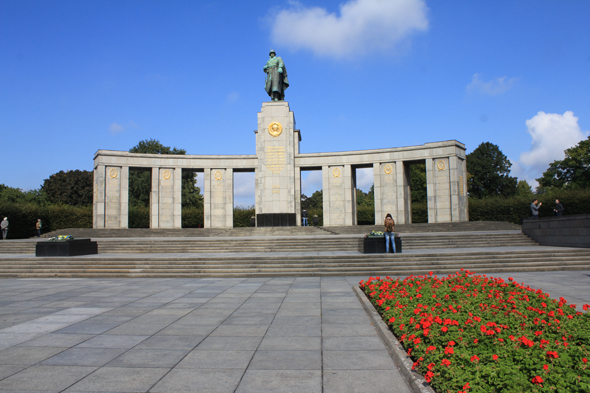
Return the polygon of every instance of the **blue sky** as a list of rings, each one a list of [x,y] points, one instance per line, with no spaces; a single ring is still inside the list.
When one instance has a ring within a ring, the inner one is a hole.
[[[291,85],[285,94],[302,135],[301,152],[324,152],[399,147],[453,139],[466,143],[468,153],[484,142],[496,143],[513,164],[512,175],[533,183],[553,160],[563,158],[563,150],[586,138],[590,129],[590,52],[589,1],[462,1],[378,0],[326,1],[51,1],[1,0],[0,5],[0,136],[2,165],[0,183],[24,189],[40,188],[44,179],[61,170],[92,170],[94,153],[100,149],[127,151],[141,140],[154,138],[166,145],[186,149],[189,154],[254,154],[258,111],[267,99],[262,68],[272,47],[286,64]],[[253,177],[246,174],[235,179],[236,204],[253,204]],[[311,174],[304,179],[303,192],[309,195],[322,186],[318,176]],[[358,173],[360,187],[367,190],[372,182],[370,174]]]

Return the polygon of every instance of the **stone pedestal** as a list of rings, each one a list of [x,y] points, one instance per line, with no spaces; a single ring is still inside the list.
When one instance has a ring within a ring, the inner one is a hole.
[[[299,218],[298,209],[300,202],[300,196],[296,195],[295,178],[294,156],[299,153],[299,144],[300,138],[299,131],[294,129],[295,125],[295,120],[287,102],[283,101],[263,103],[261,111],[258,115],[258,128],[256,132],[256,149],[258,160],[258,165],[256,169],[256,184],[255,205],[257,217],[257,225],[272,226],[282,226],[299,225]],[[293,217],[294,214],[296,219],[282,219],[286,217]]]

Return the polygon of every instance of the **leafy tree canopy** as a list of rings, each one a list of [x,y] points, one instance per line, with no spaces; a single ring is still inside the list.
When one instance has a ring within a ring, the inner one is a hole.
[[[63,171],[53,174],[47,179],[45,179],[41,189],[51,203],[78,206],[92,205],[93,199],[93,172],[80,170],[72,170],[64,172]]]
[[[517,186],[516,196],[523,197],[529,197],[533,196],[533,192],[532,188],[528,183],[526,180],[522,180],[518,181]]]
[[[411,200],[412,203],[427,203],[427,195],[426,168],[425,163],[421,164],[412,164],[410,167],[410,178]]]
[[[129,200],[130,206],[141,206],[148,207],[149,205],[151,190],[151,171],[139,171],[131,170],[129,177]],[[182,207],[195,207],[199,208],[203,206],[203,197],[200,192],[200,188],[196,184],[196,172],[190,171],[182,171]],[[153,139],[141,141],[135,146],[128,151],[132,153],[157,154],[175,154],[182,155],[186,154],[186,150],[168,147],[163,145],[160,141]]]
[[[586,189],[590,188],[590,135],[587,140],[583,140],[573,147],[565,150],[565,158],[562,160],[557,160],[550,164],[548,169],[544,172],[541,178],[536,179],[539,183],[539,191],[550,189]]]
[[[484,142],[477,147],[473,152],[467,155],[468,186],[469,196],[475,198],[479,198],[499,196],[509,197],[516,194],[517,188],[517,178],[509,176],[511,164],[509,160],[501,151],[498,146],[489,142]]]
[[[150,139],[141,141],[135,146],[128,151],[132,153],[157,154],[178,154],[182,155],[186,154],[186,150],[184,149],[171,148],[160,143],[160,141],[154,139]]]
[[[40,189],[36,189],[27,191],[20,189],[7,186],[3,184],[0,184],[0,202],[21,203],[30,203],[40,205],[47,205],[47,200],[44,193]]]
[[[356,189],[356,196],[357,206],[361,206],[374,207],[374,185],[370,186],[370,190],[366,193],[360,189]]]
[[[306,210],[315,209],[323,209],[323,190],[318,190],[313,193],[311,197],[308,197],[304,194],[301,195],[301,208]]]

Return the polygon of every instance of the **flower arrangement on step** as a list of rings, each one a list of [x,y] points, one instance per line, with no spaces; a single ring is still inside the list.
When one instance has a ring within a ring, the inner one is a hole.
[[[360,286],[414,362],[413,369],[419,371],[437,392],[586,392],[590,390],[590,313],[580,312],[563,298],[551,299],[547,293],[516,282],[510,277],[507,282],[501,279],[462,270],[442,278],[435,275],[411,276],[404,279],[372,278],[360,282]],[[583,309],[590,310],[590,305],[584,304]]]
[[[69,235],[60,235],[58,236],[49,238],[48,241],[64,241],[73,240],[74,238],[73,236]]]
[[[384,236],[384,232],[380,231],[376,231],[374,230],[369,233],[370,234],[365,234],[364,238],[373,238],[382,237]],[[392,232],[394,233],[394,237],[400,237],[398,233],[396,232]]]

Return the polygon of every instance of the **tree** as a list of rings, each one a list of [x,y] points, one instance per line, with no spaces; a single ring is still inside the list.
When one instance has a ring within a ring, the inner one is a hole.
[[[129,180],[129,202],[130,206],[149,206],[151,190],[151,171],[130,171]],[[182,171],[182,207],[201,207],[203,204],[203,197],[200,193],[200,188],[196,186],[196,172],[190,171]],[[155,154],[175,154],[182,155],[186,154],[186,149],[171,148],[162,144],[157,140],[153,139],[141,141],[135,146],[128,151],[132,153]]]
[[[356,196],[357,206],[361,206],[374,207],[374,183],[370,188],[370,190],[366,193],[364,192],[360,189],[356,189]]]
[[[311,197],[308,197],[304,194],[301,195],[301,208],[306,210],[317,209],[323,209],[323,194],[322,190],[318,190],[313,193]]]
[[[516,195],[520,197],[531,197],[533,196],[533,192],[532,188],[528,183],[526,180],[519,180],[517,184],[517,188]]]
[[[426,167],[424,163],[420,164],[412,164],[410,167],[410,178],[411,200],[412,203],[427,203]]]
[[[583,140],[573,147],[565,150],[565,158],[562,160],[557,160],[550,164],[548,169],[544,172],[541,178],[536,179],[539,183],[539,189],[585,189],[590,188],[590,135],[587,140]]]
[[[477,147],[473,152],[467,155],[468,186],[469,196],[475,198],[481,198],[493,196],[503,196],[505,197],[515,195],[517,190],[517,178],[509,176],[510,172],[511,163],[507,157],[502,153],[498,146],[489,142],[484,142]]]
[[[65,172],[63,171],[53,174],[47,179],[45,179],[41,189],[47,198],[51,203],[78,206],[92,205],[93,199],[93,172],[80,170],[71,170]]]

